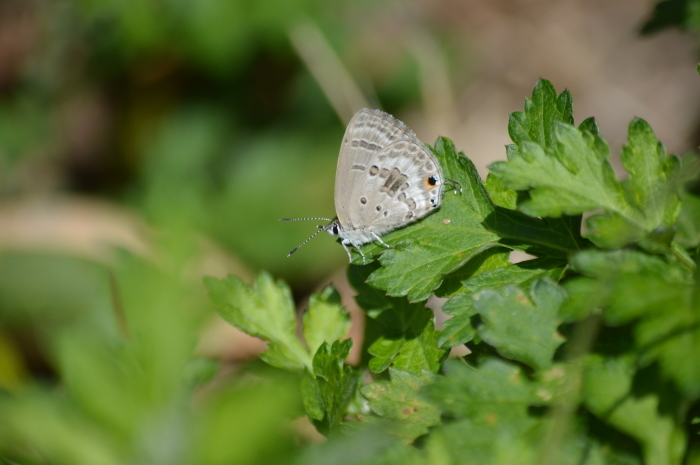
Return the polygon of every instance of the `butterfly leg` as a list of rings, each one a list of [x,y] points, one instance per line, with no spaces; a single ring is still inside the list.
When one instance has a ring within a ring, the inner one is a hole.
[[[384,242],[376,233],[372,232],[372,236],[379,242],[387,248],[392,248],[392,247]]]
[[[349,257],[349,261],[352,262],[352,257],[350,252],[347,246],[344,241],[340,243],[344,248]]]
[[[348,255],[350,263],[352,263],[352,257],[350,252],[345,242],[341,242],[341,243],[345,249]],[[359,252],[362,257],[363,261],[363,264],[366,264],[366,260],[365,256],[362,251],[359,247],[355,247],[355,249]]]
[[[356,249],[360,254],[362,257],[363,261],[363,265],[367,263],[366,262],[365,256],[361,249],[357,247],[356,248]]]
[[[341,243],[345,249],[348,255],[350,263],[352,263],[352,258],[351,254],[347,245],[353,245],[353,246],[362,257],[363,261],[363,265],[366,264],[366,258],[360,247],[359,247],[355,245],[350,242],[341,241]]]

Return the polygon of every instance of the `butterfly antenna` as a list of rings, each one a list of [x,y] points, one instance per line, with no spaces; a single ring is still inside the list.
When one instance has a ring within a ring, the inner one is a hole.
[[[316,220],[333,221],[333,220],[325,218],[304,218],[290,219],[282,218],[284,219],[279,219],[279,221],[286,221],[284,222],[291,221],[297,221],[312,220]]]
[[[289,253],[287,256],[288,257],[290,256],[300,248],[316,236],[323,229],[320,229],[314,233],[314,234],[291,251]],[[279,221],[298,221],[313,220],[334,221],[327,218],[319,218],[315,217],[313,218],[308,218],[286,219],[279,219]]]
[[[312,239],[319,233],[324,230],[322,229],[320,229],[317,231],[310,237],[303,242],[288,253],[287,257],[291,256],[291,255],[304,245],[310,241]]]

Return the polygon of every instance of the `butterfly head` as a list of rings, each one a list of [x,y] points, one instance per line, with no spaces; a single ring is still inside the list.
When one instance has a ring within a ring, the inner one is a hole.
[[[342,228],[338,219],[334,219],[330,224],[326,225],[322,225],[316,226],[320,229],[326,231],[330,234],[334,236],[339,236],[342,229]]]

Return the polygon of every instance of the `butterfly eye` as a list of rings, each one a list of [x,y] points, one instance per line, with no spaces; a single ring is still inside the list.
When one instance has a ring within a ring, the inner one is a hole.
[[[339,230],[337,225],[334,224],[332,228],[332,234],[337,236],[339,234]]]

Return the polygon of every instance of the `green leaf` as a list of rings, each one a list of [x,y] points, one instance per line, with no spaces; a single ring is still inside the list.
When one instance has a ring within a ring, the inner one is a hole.
[[[645,230],[639,227],[623,216],[613,213],[591,215],[586,222],[586,226],[588,230],[587,236],[600,247],[607,248],[619,248],[631,243],[642,241],[645,236]]]
[[[680,170],[680,159],[673,155],[667,157],[663,146],[657,139],[648,123],[636,117],[630,124],[627,145],[622,148],[621,159],[623,165],[629,174],[628,186],[633,202],[639,210],[644,210],[647,225],[655,227],[661,225],[670,226],[675,222],[680,206],[680,201],[673,190]]]
[[[390,296],[408,296],[409,300],[415,302],[425,300],[442,283],[444,275],[462,266],[487,248],[497,246],[498,237],[484,228],[481,223],[493,210],[493,206],[472,162],[462,155],[457,153],[452,142],[440,137],[435,144],[434,152],[442,167],[444,177],[459,182],[463,192],[455,194],[447,189],[443,195],[443,201],[439,210],[416,223],[388,234],[383,239],[394,247],[388,250],[375,244],[363,248],[365,254],[383,251],[380,259],[382,267],[370,276],[369,281],[375,287],[386,290]]]
[[[311,353],[315,353],[323,342],[331,343],[344,337],[348,332],[350,328],[350,318],[348,313],[342,306],[340,296],[336,290],[331,286],[327,286],[318,294],[313,294],[309,300],[309,307],[303,316],[303,332],[308,348]]]
[[[452,316],[444,324],[443,330],[440,334],[438,341],[440,347],[449,348],[470,342],[478,334],[473,319],[477,312],[474,308],[470,292],[462,290],[450,298],[442,308],[443,312]]]
[[[579,126],[579,130],[586,131],[596,136],[599,134],[599,128],[597,122],[594,117],[589,117],[582,122]]]
[[[613,279],[621,274],[646,274],[658,277],[670,283],[688,283],[690,278],[687,271],[675,264],[671,264],[662,258],[631,249],[613,251],[595,250],[588,250],[580,252],[573,256],[570,261],[572,268],[576,271],[586,276],[603,279]]]
[[[210,297],[222,318],[246,333],[269,342],[267,352],[260,355],[263,360],[273,366],[289,369],[312,368],[311,358],[295,335],[296,323],[295,312],[289,289],[284,283],[274,281],[270,275],[262,272],[252,287],[244,284],[238,277],[230,276],[221,280],[205,276],[204,283]]]
[[[688,194],[682,194],[682,204],[678,219],[676,224],[677,234],[675,239],[679,244],[685,248],[694,248],[700,246],[700,197]]]
[[[456,464],[462,463],[492,465],[506,465],[510,464],[533,465],[537,464],[537,444],[531,437],[527,435],[527,431],[535,426],[535,422],[530,420],[515,422],[507,429],[497,429],[465,418],[439,427],[432,430],[425,447],[430,457],[438,457],[440,461],[432,459],[429,464],[437,463]]]
[[[536,384],[528,381],[519,367],[498,359],[488,359],[476,369],[468,366],[458,360],[449,360],[444,366],[446,377],[438,379],[431,385],[425,388],[426,394],[448,414],[457,418],[468,418],[481,427],[508,430],[519,430],[528,417],[528,408],[532,405],[538,405],[542,402],[536,395]]]
[[[437,341],[439,333],[434,326],[434,313],[421,304],[410,304],[406,298],[391,297],[373,288],[366,283],[367,276],[378,267],[377,263],[364,266],[350,265],[348,272],[349,280],[358,293],[356,300],[359,306],[365,310],[369,318],[367,322],[368,327],[377,334],[368,349],[369,353],[374,356],[369,362],[370,371],[379,373],[391,366],[419,374],[424,370],[435,372],[439,371],[441,361],[447,354],[447,350],[439,348]]]
[[[423,370],[437,372],[440,367],[440,363],[446,354],[446,350],[438,348],[437,338],[439,333],[434,328],[434,315],[429,309],[408,304],[395,307],[394,309],[383,312],[375,319],[383,334],[379,337],[369,346],[368,352],[375,357],[369,360],[369,369],[377,374],[391,366],[418,373]]]
[[[30,457],[34,460],[21,463],[47,464],[46,457],[50,457],[53,463],[113,465],[124,463],[124,457],[122,451],[116,448],[112,437],[108,436],[103,429],[95,428],[95,422],[54,397],[42,392],[30,392],[20,397],[0,396],[0,409],[3,413],[0,442],[3,452],[1,456],[6,463],[18,463],[10,460],[6,444],[11,444],[19,449],[31,449],[22,453],[25,459]]]
[[[576,277],[566,281],[563,285],[569,298],[563,303],[559,313],[563,321],[567,323],[580,321],[591,315],[600,313],[601,309],[609,295],[609,288],[595,280],[583,277]]]
[[[534,218],[517,211],[496,207],[495,211],[485,220],[484,224],[487,228],[501,237],[500,244],[509,248],[522,251],[535,256],[558,258],[563,259],[573,252],[589,247],[591,242],[581,237],[581,216],[563,216],[559,218]]]
[[[675,239],[680,245],[686,248],[693,248],[700,245],[700,178],[697,173],[700,173],[700,156],[695,154],[684,157],[682,161],[682,174],[679,184],[683,183],[680,190],[681,208],[675,226],[677,232]]]
[[[588,356],[583,378],[582,388],[584,403],[588,409],[602,420],[639,441],[642,447],[646,465],[660,465],[680,463],[685,446],[682,433],[675,425],[672,417],[660,414],[659,409],[660,400],[656,394],[648,394],[638,397],[631,393],[632,380],[635,370],[631,358],[605,358],[598,356]]]
[[[642,364],[657,360],[664,374],[673,380],[687,398],[692,399],[700,399],[700,357],[688,355],[691,354],[700,354],[700,294],[696,283],[694,293],[689,289],[676,295],[671,305],[664,302],[658,305],[657,312],[650,314],[637,324],[635,335],[639,345],[642,349]]]
[[[81,406],[83,411],[118,434],[128,434],[133,423],[139,420],[139,416],[147,404],[138,389],[140,386],[134,374],[140,372],[127,353],[122,350],[115,350],[103,344],[102,339],[94,334],[75,331],[71,331],[58,335],[54,341],[53,354],[58,360],[62,375],[64,387]],[[111,398],[114,402],[104,402],[104,398]]]
[[[596,281],[590,281],[579,278],[565,285],[566,290],[571,292],[572,296],[580,295],[588,299],[591,305],[604,308],[604,318],[607,323],[613,325],[621,325],[646,314],[682,305],[689,283],[685,270],[676,265],[669,264],[660,257],[632,250],[602,251],[590,250],[579,253],[572,257],[571,262],[573,269]]]
[[[302,393],[305,410],[320,432],[326,436],[337,428],[346,412],[346,407],[355,394],[358,380],[357,374],[351,367],[344,364],[352,346],[352,340],[347,339],[343,341],[335,341],[332,346],[324,342],[319,348],[313,360],[313,375],[306,370],[302,383]]]
[[[451,347],[468,342],[477,334],[472,322],[472,318],[476,313],[473,306],[471,295],[478,290],[491,287],[500,287],[511,284],[525,286],[539,278],[548,277],[556,281],[560,279],[565,269],[565,263],[556,259],[533,259],[491,270],[485,271],[463,282],[464,289],[453,296],[442,308],[445,313],[453,317],[445,322],[445,326],[439,337],[440,347]]]
[[[544,147],[550,147],[554,142],[553,128],[555,122],[561,122],[573,124],[573,106],[571,94],[566,90],[557,96],[555,88],[549,80],[540,79],[533,90],[532,97],[525,100],[525,111],[512,113],[509,120],[508,129],[511,139],[514,143],[519,145],[526,141],[534,142]]]
[[[545,463],[560,465],[593,465],[610,464],[643,465],[637,456],[617,448],[611,443],[601,444],[587,431],[575,431],[565,439],[556,443],[553,449],[543,450],[543,428],[546,424],[545,420],[529,420],[515,423],[515,430],[494,429],[466,418],[434,428],[425,442],[425,448],[431,458],[437,459],[427,463],[469,463],[489,465],[540,465]]]
[[[463,289],[462,282],[486,272],[496,269],[499,269],[509,265],[510,249],[503,247],[496,247],[487,249],[462,267],[447,275],[439,289],[434,290],[437,297],[447,297]]]
[[[185,452],[193,453],[192,462],[204,464],[229,464],[256,463],[260,460],[271,463],[280,463],[295,449],[292,441],[280,426],[288,423],[289,419],[299,415],[299,401],[298,382],[296,377],[269,375],[264,380],[254,381],[250,379],[240,384],[230,383],[222,383],[217,389],[198,399],[195,415],[180,417],[187,427],[194,427],[189,436],[182,436],[183,426],[169,424],[165,431],[169,431],[174,427],[179,427],[166,443],[160,441],[156,442],[156,447],[178,448],[177,439],[185,444],[180,455],[168,455],[164,462],[151,461],[148,463],[179,463]],[[183,412],[194,408],[190,405],[183,406]]]
[[[566,267],[566,263],[563,260],[542,258],[523,261],[515,264],[509,264],[505,267],[487,271],[480,274],[463,282],[464,287],[471,292],[475,292],[482,289],[492,287],[499,287],[512,284],[524,286],[539,278],[549,277],[553,280],[557,281],[561,278]]]
[[[542,279],[533,282],[528,295],[517,286],[509,285],[499,289],[484,289],[472,295],[475,310],[481,315],[483,325],[478,328],[480,337],[489,344],[495,347],[502,356],[524,362],[536,369],[544,369],[551,365],[554,353],[563,340],[556,329],[561,322],[558,311],[566,296],[563,290],[549,279]]]
[[[698,285],[691,280],[686,269],[675,263],[669,263],[662,258],[631,250],[608,251],[584,251],[572,257],[572,266],[587,277],[566,284],[566,288],[572,297],[579,301],[588,298],[592,304],[602,309],[604,320],[611,325],[634,324],[634,335],[640,354],[640,363],[647,364],[658,361],[664,375],[673,380],[686,397],[693,399],[700,397],[700,358],[687,356],[700,352],[700,305],[697,291]]]
[[[324,418],[325,414],[323,400],[318,383],[316,381],[316,377],[308,371],[305,371],[301,380],[301,391],[304,410],[309,418],[313,422],[321,422]]]
[[[495,205],[508,209],[513,210],[517,209],[517,192],[514,190],[506,187],[502,179],[493,175],[494,174],[489,173],[486,178],[484,185],[490,197]]]
[[[378,415],[396,421],[396,427],[395,434],[409,441],[413,440],[419,436],[428,433],[428,428],[440,423],[440,410],[432,403],[422,398],[419,393],[422,388],[431,384],[436,380],[437,376],[430,372],[424,371],[417,375],[408,371],[393,368],[389,370],[391,381],[383,380],[372,383],[363,387],[361,392],[369,401],[370,408]]]
[[[531,216],[549,216],[558,217],[563,214],[576,215],[593,209],[602,207],[630,218],[640,218],[641,214],[627,203],[622,187],[615,179],[614,172],[610,163],[607,144],[600,138],[569,125],[557,123],[553,131],[557,144],[550,149],[531,142],[525,142],[509,152],[508,162],[497,162],[490,166],[491,172],[504,179],[507,186],[517,190],[523,190],[531,188],[529,200],[521,204],[521,209]]]
[[[331,464],[344,465],[376,465],[402,463],[409,465],[423,465],[423,461],[411,461],[411,457],[415,459],[419,452],[416,448],[406,447],[395,437],[390,435],[383,423],[367,422],[349,422],[344,425],[343,433],[346,429],[355,428],[346,434],[337,434],[327,441],[317,441],[318,443],[306,444],[302,447],[297,447],[298,455],[292,460],[283,461],[292,465],[327,465]]]
[[[497,162],[490,166],[491,172],[504,180],[506,187],[518,190],[529,190],[529,198],[520,203],[520,209],[529,216],[558,218],[564,215],[577,215],[602,208],[606,213],[592,216],[588,221],[588,236],[599,246],[613,248],[640,241],[659,227],[673,225],[681,204],[672,188],[679,170],[679,159],[674,156],[667,157],[662,147],[644,120],[636,119],[630,125],[628,143],[623,152],[624,165],[631,175],[629,181],[624,185],[616,180],[609,158],[609,149],[604,140],[598,136],[594,121],[584,124],[578,129],[555,118],[536,117],[531,123],[540,128],[538,138],[531,134],[526,138],[521,130],[511,134],[516,145],[508,146],[508,162]],[[553,89],[538,100],[543,106],[539,113],[544,113],[548,104],[552,114],[557,114],[558,104],[552,100]]]
[[[581,224],[581,216],[558,218],[532,218],[513,211],[514,205],[494,202],[501,207],[507,206],[510,210],[498,208],[486,220],[487,227],[502,237],[502,244],[536,256],[565,258],[570,252],[591,246],[580,236]],[[525,112],[514,112],[509,122],[509,133],[514,144],[506,147],[508,158],[516,155],[520,145],[530,142],[536,143],[543,147],[554,148],[554,136],[557,123],[573,124],[572,97],[568,91],[563,91],[558,97],[551,81],[540,79],[534,89],[532,98],[525,101]],[[580,125],[582,130],[597,134],[597,124],[593,118],[589,118]],[[492,179],[501,179],[502,186],[497,186],[487,178],[487,183],[497,187],[496,192],[498,194],[509,187],[500,177],[489,174]]]
[[[679,244],[686,248],[694,248],[700,246],[700,196],[688,194],[682,194],[682,205],[676,225],[677,232],[676,239]]]

